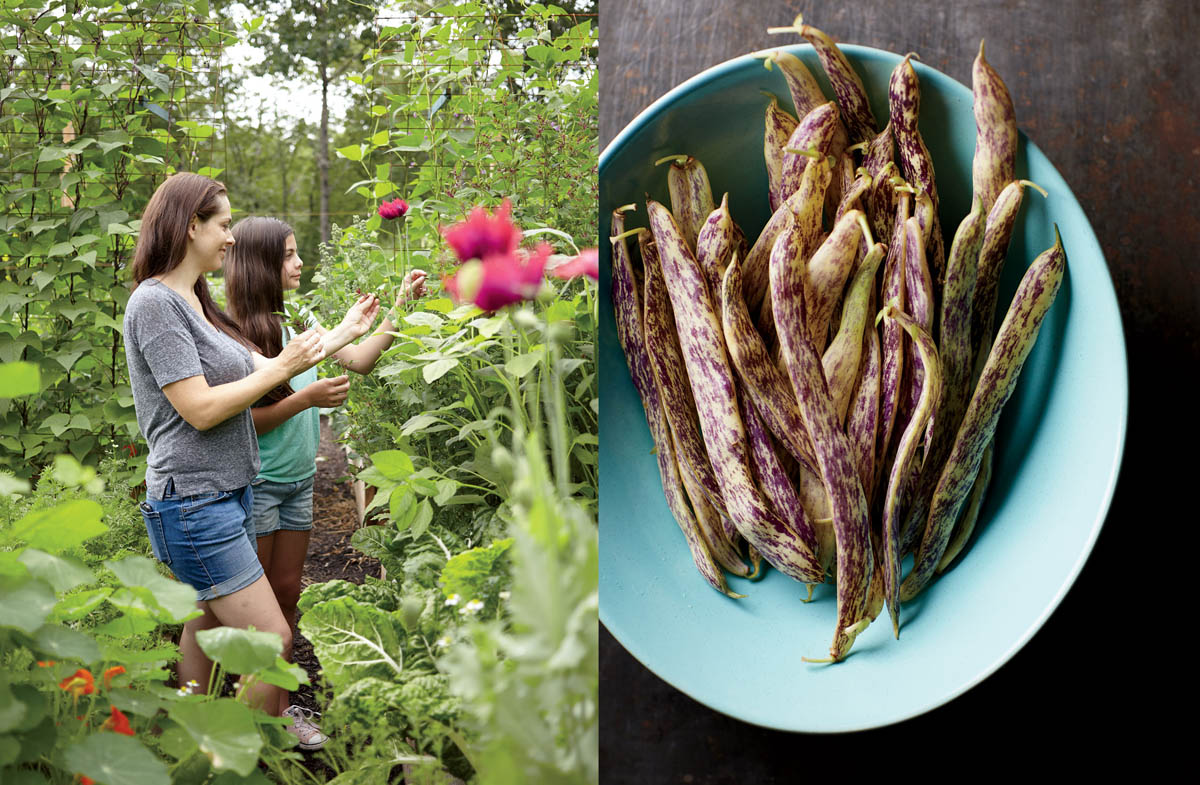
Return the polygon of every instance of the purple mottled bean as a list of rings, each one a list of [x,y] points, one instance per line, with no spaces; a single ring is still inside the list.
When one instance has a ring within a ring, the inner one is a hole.
[[[971,331],[971,351],[976,370],[981,368],[991,345],[997,299],[998,284],[1022,202],[1026,181],[1013,181],[1004,187],[989,211],[982,245],[979,253],[976,282],[972,304]]]
[[[865,198],[874,182],[871,176],[865,169],[860,168],[854,180],[843,188],[843,193],[835,214],[834,225],[843,218],[846,213],[852,210],[859,210],[865,214]]]
[[[863,237],[862,226],[865,216],[861,211],[851,210],[843,215],[809,261],[807,267],[808,278],[805,289],[808,334],[818,351],[823,351],[827,345],[832,314],[837,303],[841,298],[855,261]]]
[[[730,527],[726,527],[724,518],[712,504],[709,496],[680,462],[679,472],[683,488],[690,502],[698,530],[712,557],[718,565],[738,576],[745,577],[750,574],[750,569],[740,557],[735,543],[739,538],[734,529],[731,536]],[[678,441],[672,433],[677,463],[679,454]]]
[[[877,132],[877,125],[869,104],[862,80],[833,40],[824,32],[814,27],[797,23],[797,32],[814,47],[835,94],[851,144],[872,140]]]
[[[829,392],[840,424],[845,422],[859,370],[862,346],[862,335],[868,324],[872,325],[868,308],[875,279],[875,273],[887,250],[887,246],[876,242],[864,258],[855,274],[843,304],[839,329],[822,358],[822,365]]]
[[[954,530],[945,552],[936,569],[939,574],[945,571],[964,550],[977,523],[982,504],[992,473],[994,442],[990,442],[984,452],[979,469],[973,482],[971,493],[967,503],[967,508],[963,513]]]
[[[984,212],[989,212],[1003,188],[1015,178],[1015,163],[1018,134],[1012,99],[1004,82],[984,57],[984,44],[982,40],[972,70],[973,109],[977,128],[976,147],[972,168],[973,196],[982,200]]]
[[[927,265],[922,229],[918,218],[914,215],[905,221],[905,301],[908,314],[927,332],[933,333],[933,286],[929,269]],[[906,411],[912,412],[922,394],[924,374],[924,364],[917,346],[910,340],[907,354],[911,371]],[[926,448],[932,435],[932,426],[926,441]]]
[[[729,590],[723,574],[714,562],[711,551],[700,533],[699,525],[686,503],[675,452],[659,389],[652,375],[631,261],[624,238],[613,244],[613,302],[617,325],[618,339],[625,353],[634,383],[641,398],[653,441],[656,446],[656,459],[668,507],[684,535],[698,569],[711,587],[730,596],[738,596]],[[612,229],[614,237],[623,232],[624,218],[620,211],[613,214]]]
[[[895,144],[892,124],[889,117],[889,123],[868,142],[863,155],[862,166],[872,178],[877,178],[888,163],[894,163],[895,157],[894,152]]]
[[[780,236],[770,257],[770,289],[782,353],[802,415],[816,450],[821,478],[829,496],[837,549],[836,570],[837,621],[829,656],[836,662],[845,657],[860,631],[873,567],[869,533],[869,510],[866,498],[851,460],[850,448],[826,386],[819,356],[806,334],[804,309],[805,257],[794,254],[787,246],[787,237]]]
[[[725,270],[732,256],[738,249],[740,231],[736,228],[728,207],[728,193],[723,196],[721,204],[708,215],[699,232],[696,243],[696,257],[708,281],[710,293],[715,302],[718,295]]]
[[[646,350],[654,380],[664,401],[665,414],[678,446],[680,464],[718,510],[725,511],[719,484],[707,453],[698,423],[699,417],[691,386],[686,374],[678,330],[660,262],[657,253],[644,255],[645,281],[643,316]]]
[[[911,476],[917,447],[927,429],[927,424],[935,419],[942,391],[941,369],[936,347],[930,334],[920,323],[889,304],[880,313],[885,319],[894,320],[902,326],[918,349],[922,365],[925,370],[920,398],[899,440],[895,457],[889,475],[882,519],[884,592],[892,622],[895,636],[899,638],[900,532],[902,493]]]
[[[741,295],[741,271],[739,263],[735,258],[727,268],[721,290],[721,309],[723,329],[730,356],[742,382],[742,386],[765,422],[766,426],[779,440],[790,455],[813,472],[817,471],[817,463],[813,446],[789,383],[772,359],[760,334],[755,328]]]
[[[796,118],[780,107],[777,99],[773,97],[766,110],[764,140],[764,156],[768,177],[768,193],[770,209],[773,213],[784,200],[781,194],[781,180],[784,155],[783,151],[798,122]]]
[[[805,64],[797,57],[781,49],[765,53],[765,59],[777,66],[785,78],[794,106],[796,117],[802,117],[827,100],[815,78]]]
[[[960,224],[955,234],[948,259],[938,330],[939,354],[943,369],[943,399],[934,428],[932,444],[926,452],[917,488],[902,533],[901,553],[906,553],[915,547],[925,524],[931,496],[969,400],[972,366],[970,333],[972,297],[974,292],[979,253],[983,240],[986,216],[980,199],[975,197],[971,211]]]
[[[899,177],[899,169],[895,163],[890,161],[885,163],[878,173],[872,173],[872,183],[866,195],[866,211],[874,235],[880,237],[893,235],[899,194],[892,180]]]
[[[1001,411],[1013,392],[1022,367],[1032,348],[1045,317],[1060,288],[1065,273],[1065,252],[1055,226],[1055,244],[1036,258],[1023,277],[998,332],[932,498],[929,517],[912,570],[901,586],[901,601],[907,601],[920,592],[932,577],[944,554],[954,523],[970,490],[984,452],[992,440]]]
[[[918,119],[920,104],[920,92],[919,81],[908,55],[893,71],[889,83],[890,124],[895,127],[895,137],[902,171],[905,177],[914,188],[927,194],[932,201],[931,226],[927,227],[927,243],[928,257],[934,280],[942,280],[944,273],[944,250],[938,210],[939,202],[932,158],[919,130]]]
[[[882,363],[881,370],[880,411],[875,465],[878,469],[876,476],[876,495],[883,476],[882,468],[888,465],[892,437],[902,393],[901,388],[904,366],[904,352],[903,331],[898,324],[886,322],[882,325],[881,348]],[[894,226],[891,231],[891,240],[884,268],[883,286],[880,298],[883,305],[893,301],[902,303],[905,299],[904,242],[904,227],[909,215],[911,200],[907,192],[901,191],[898,195]]]
[[[757,411],[747,395],[740,394],[738,398],[741,412],[746,425],[750,448],[752,471],[764,495],[776,511],[809,546],[813,552],[817,552],[817,539],[815,531],[808,520],[794,486],[778,457],[775,446]]]
[[[745,431],[736,403],[735,380],[722,342],[718,315],[709,296],[702,272],[669,211],[657,201],[647,200],[647,210],[677,322],[679,337],[709,455],[729,514],[741,534],[770,564],[789,576],[806,583],[823,582],[823,573],[811,549],[776,515],[767,507],[750,474]]]
[[[881,358],[878,333],[873,329],[865,329],[863,335],[862,361],[858,381],[853,394],[853,400],[846,426],[846,431],[858,475],[864,489],[874,488],[874,470],[876,432],[879,416],[880,369]],[[873,300],[869,308],[874,309]]]
[[[698,160],[689,155],[675,157],[668,171],[668,187],[672,213],[676,218],[689,248],[694,252],[698,234],[704,222],[715,207],[711,188],[706,170]]]
[[[822,156],[840,157],[842,150],[834,149],[835,131],[839,123],[837,105],[831,101],[819,106],[803,117],[787,141],[786,149],[813,151]],[[804,171],[814,159],[811,156],[785,151],[781,173],[780,198],[784,201],[799,188]]]

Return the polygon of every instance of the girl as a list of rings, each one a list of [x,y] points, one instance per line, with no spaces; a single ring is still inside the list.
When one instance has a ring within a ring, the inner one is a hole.
[[[123,332],[137,420],[150,449],[146,474],[147,495],[141,509],[154,556],[167,565],[180,580],[196,588],[201,615],[184,624],[177,681],[207,691],[212,664],[196,643],[196,632],[220,626],[249,627],[281,635],[283,654],[291,651],[291,631],[256,555],[251,519],[253,481],[259,470],[258,444],[249,407],[261,397],[362,335],[374,316],[366,297],[357,302],[353,329],[323,337],[315,330],[305,331],[269,360],[253,349],[235,324],[211,299],[204,275],[219,270],[235,241],[231,229],[231,210],[225,187],[213,179],[190,173],[177,173],[157,188],[144,212],[132,266],[136,287],[126,306]],[[282,690],[261,681],[250,688],[250,703],[278,715]]]
[[[258,556],[286,622],[293,624],[313,521],[312,494],[319,440],[319,408],[343,404],[349,387],[347,375],[318,380],[315,367],[275,389],[251,409],[262,465],[253,483],[253,518],[258,544]],[[279,356],[297,339],[292,329],[283,324],[284,292],[298,289],[303,265],[292,229],[286,222],[270,217],[249,217],[239,222],[233,230],[234,242],[224,273],[228,311],[245,335],[269,357]],[[359,345],[347,345],[334,354],[344,368],[363,374],[370,373],[383,351],[391,344],[394,327],[386,317],[378,331]],[[302,742],[311,749],[322,745],[326,739],[311,721],[312,713],[302,707],[289,705],[288,694],[280,693],[279,712],[303,726]],[[410,295],[421,296],[426,273],[416,269],[405,278],[395,302],[398,308]],[[332,332],[365,332],[371,322],[351,324],[345,321]],[[306,315],[313,330],[322,335],[330,334],[310,315]],[[371,315],[378,309],[378,301],[371,295],[367,296]],[[346,320],[359,319],[362,315],[352,309]]]

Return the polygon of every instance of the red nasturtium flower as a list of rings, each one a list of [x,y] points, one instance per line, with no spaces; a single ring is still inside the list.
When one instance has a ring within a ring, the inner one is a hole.
[[[594,280],[598,280],[598,248],[586,248],[578,256],[556,267],[551,271],[554,276],[563,279],[569,279],[582,275],[586,275]]]
[[[91,694],[95,691],[94,684],[94,679],[91,673],[85,669],[79,669],[72,675],[65,678],[59,685],[60,688],[71,693],[77,698],[83,695]]]
[[[400,197],[390,201],[386,201],[380,204],[377,212],[382,218],[390,220],[398,218],[406,214],[409,208],[405,200]]]
[[[36,663],[38,667],[44,668],[53,667],[56,663],[56,661],[49,660],[47,661],[37,661]]]
[[[131,736],[136,735],[132,729],[127,716],[115,706],[110,706],[111,710],[111,717],[103,723],[102,729],[111,731],[122,734]]]
[[[476,208],[472,210],[467,220],[442,231],[444,237],[462,263],[474,259],[485,260],[491,256],[512,254],[518,247],[522,238],[521,231],[511,222],[511,202],[506,199],[490,218],[483,208]]]
[[[80,785],[96,785],[95,781],[91,778],[81,774],[78,776]]]
[[[104,671],[102,678],[104,686],[106,690],[111,688],[111,681],[115,676],[126,673],[124,666],[116,665]]]

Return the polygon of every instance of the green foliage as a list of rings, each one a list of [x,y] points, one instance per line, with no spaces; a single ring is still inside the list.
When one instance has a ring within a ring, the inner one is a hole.
[[[136,214],[157,184],[174,169],[194,169],[210,125],[191,113],[205,111],[212,52],[219,52],[224,36],[209,19],[207,0],[183,0],[167,5],[133,3],[124,9],[126,22],[111,23],[112,9],[101,3],[54,5],[37,14],[7,3],[0,12],[0,167],[7,173],[0,183],[4,209],[0,224],[0,362],[30,364],[6,369],[5,376],[33,366],[40,377],[38,397],[8,400],[0,396],[0,467],[23,479],[35,476],[48,458],[65,452],[94,467],[102,456],[129,448],[128,475],[144,467],[128,382],[121,336],[123,307],[128,297],[128,269],[138,225]]]

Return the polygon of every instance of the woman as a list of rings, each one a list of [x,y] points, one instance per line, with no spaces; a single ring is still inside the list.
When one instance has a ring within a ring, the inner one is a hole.
[[[312,494],[319,440],[319,408],[337,406],[344,402],[350,384],[346,375],[318,380],[315,367],[273,390],[251,410],[258,440],[261,468],[253,482],[254,496],[252,516],[257,537],[258,556],[286,621],[293,624],[313,521]],[[303,265],[292,228],[281,219],[249,216],[232,229],[235,240],[224,273],[228,310],[245,336],[261,348],[266,357],[280,356],[296,339],[293,329],[283,324],[284,292],[298,289]],[[343,367],[362,374],[369,373],[392,340],[393,325],[386,317],[378,331],[359,345],[346,345],[334,354]],[[363,334],[370,323],[352,323],[361,315],[353,310],[331,333],[306,313],[308,323],[320,335]],[[416,269],[406,277],[395,303],[398,307],[410,294],[421,296],[426,273]],[[307,728],[316,728],[307,709],[288,705],[288,694],[280,694],[280,713],[303,721]],[[306,744],[319,747],[326,739],[319,731],[309,732]],[[377,300],[369,295],[371,306],[377,308]]]
[[[123,332],[137,420],[150,448],[146,473],[147,497],[141,508],[154,554],[182,581],[196,588],[201,615],[184,624],[177,676],[180,684],[195,684],[207,692],[212,663],[196,643],[196,632],[220,626],[250,627],[282,636],[282,653],[291,652],[291,631],[255,553],[256,539],[251,528],[252,482],[259,470],[258,448],[250,406],[272,390],[361,335],[346,334],[325,339],[315,330],[304,331],[272,359],[252,350],[235,323],[212,300],[204,276],[220,269],[233,242],[230,206],[225,187],[214,179],[182,172],[167,178],[156,190],[144,212],[132,266],[136,287],[126,306]],[[281,688],[260,682],[250,687],[250,703],[278,715]],[[361,320],[375,317],[365,297],[356,304]]]

